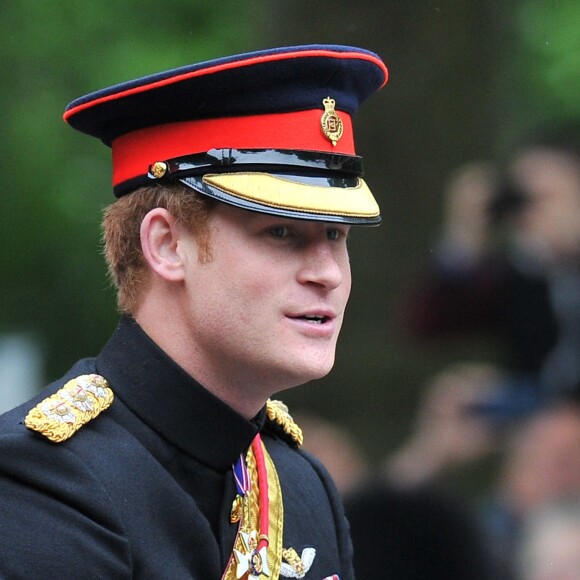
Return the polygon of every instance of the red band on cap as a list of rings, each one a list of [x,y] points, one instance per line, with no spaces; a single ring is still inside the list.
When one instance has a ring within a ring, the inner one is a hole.
[[[343,134],[335,147],[322,133],[320,122],[323,111],[317,109],[297,112],[189,121],[156,126],[132,132],[117,138],[112,142],[113,164],[113,187],[130,179],[147,174],[150,165],[156,162],[208,151],[212,149],[230,148],[235,149],[286,149],[319,151],[355,155],[354,140],[351,119],[348,113],[338,112],[343,123]]]

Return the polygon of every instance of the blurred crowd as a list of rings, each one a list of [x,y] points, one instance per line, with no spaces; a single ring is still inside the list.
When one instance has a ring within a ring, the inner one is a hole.
[[[496,338],[502,349],[503,365],[509,373],[512,399],[501,401],[505,405],[512,404],[510,411],[529,411],[528,407],[554,395],[574,393],[580,383],[580,207],[580,126],[568,126],[535,133],[521,143],[505,168],[499,169],[481,161],[459,168],[451,178],[445,196],[445,214],[440,234],[435,244],[434,258],[410,292],[403,323],[412,335],[423,340],[459,337],[485,333]]]
[[[449,182],[445,197],[445,213],[431,263],[405,295],[402,324],[406,333],[420,343],[485,335],[492,336],[500,348],[500,358],[456,361],[425,381],[409,437],[397,449],[389,452],[379,466],[367,464],[351,434],[319,417],[299,417],[305,431],[305,447],[328,467],[345,499],[355,550],[355,569],[359,578],[502,580],[580,580],[580,127],[569,125],[534,134],[519,145],[503,168],[476,161],[458,169]],[[445,474],[458,466],[485,460],[492,454],[499,464],[487,489],[476,502],[465,502],[447,483]]]
[[[513,424],[498,430],[468,408],[490,388],[488,369],[474,363],[447,369],[425,387],[425,398],[419,406],[416,424],[409,439],[377,466],[369,464],[351,434],[319,417],[297,417],[304,429],[306,450],[314,454],[327,466],[344,498],[355,550],[355,569],[360,579],[380,578],[449,580],[580,580],[580,405],[574,400],[553,401]],[[499,449],[501,458],[497,478],[479,501],[470,504],[446,485],[445,473],[460,463],[481,460],[489,453]]]

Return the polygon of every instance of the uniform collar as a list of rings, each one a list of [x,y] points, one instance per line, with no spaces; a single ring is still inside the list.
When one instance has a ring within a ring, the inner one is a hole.
[[[229,469],[240,453],[245,452],[256,434],[264,425],[266,416],[264,408],[251,422],[247,420],[203,387],[174,362],[141,328],[131,317],[123,317],[114,333],[97,358],[97,369],[108,381],[115,395],[144,422],[170,442],[208,466],[223,471]]]

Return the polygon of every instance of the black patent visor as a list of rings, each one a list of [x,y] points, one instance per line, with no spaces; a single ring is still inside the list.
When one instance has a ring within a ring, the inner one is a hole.
[[[214,149],[204,152],[167,160],[160,160],[150,166],[147,174],[124,182],[116,186],[114,191],[116,196],[120,197],[152,181],[167,179],[175,179],[212,173],[247,171],[304,175],[330,175],[349,177],[361,177],[363,173],[362,157],[353,155],[335,154],[324,152],[301,150],[258,149]]]

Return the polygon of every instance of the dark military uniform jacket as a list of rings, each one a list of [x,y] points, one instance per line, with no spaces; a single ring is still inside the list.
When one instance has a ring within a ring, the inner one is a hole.
[[[335,489],[326,472],[314,458],[299,450],[263,412],[249,422],[198,384],[157,347],[132,319],[124,318],[98,358],[79,361],[65,377],[45,389],[37,399],[0,416],[0,577],[7,580],[115,579],[220,580],[231,554],[237,528],[229,519],[236,490],[231,465],[246,451],[258,431],[277,468],[283,498],[284,516],[283,548],[293,548],[299,556],[306,547],[317,550],[306,574],[283,572],[286,576],[318,580],[336,577],[345,580],[353,579],[351,545],[346,521]],[[62,443],[54,443],[22,424],[29,410],[62,387],[70,378],[95,373],[105,377],[115,395],[111,406]]]

